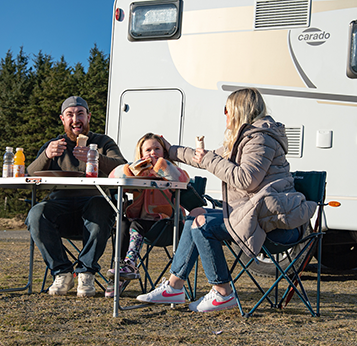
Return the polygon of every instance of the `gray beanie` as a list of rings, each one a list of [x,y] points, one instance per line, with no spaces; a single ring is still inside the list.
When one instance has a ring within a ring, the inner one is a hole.
[[[73,107],[80,106],[84,107],[89,113],[89,110],[87,102],[82,98],[78,96],[72,96],[68,98],[62,103],[61,110],[61,114],[69,107]]]

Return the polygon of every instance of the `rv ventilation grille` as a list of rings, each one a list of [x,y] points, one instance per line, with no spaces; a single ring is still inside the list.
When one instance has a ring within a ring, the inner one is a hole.
[[[285,128],[287,137],[288,139],[288,151],[287,156],[290,157],[302,157],[302,148],[303,130],[303,126],[299,127],[287,127]]]
[[[255,29],[274,29],[285,28],[305,27],[309,26],[310,20],[310,16],[311,0],[256,0],[255,17]]]

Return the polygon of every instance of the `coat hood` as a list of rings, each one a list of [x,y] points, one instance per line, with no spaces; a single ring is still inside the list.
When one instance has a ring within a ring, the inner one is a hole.
[[[273,118],[268,115],[263,118],[256,121],[252,124],[247,126],[243,132],[243,136],[248,136],[252,134],[258,132],[263,132],[267,134],[276,140],[280,143],[285,153],[289,152],[288,151],[288,141],[285,130],[285,125],[279,122],[275,122]]]

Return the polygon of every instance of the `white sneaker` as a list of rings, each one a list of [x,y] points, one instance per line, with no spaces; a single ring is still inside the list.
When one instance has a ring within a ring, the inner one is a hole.
[[[51,295],[65,295],[70,289],[74,287],[73,273],[62,273],[55,276],[55,280],[51,286],[49,288],[48,293]]]
[[[185,296],[184,289],[174,289],[169,285],[169,281],[163,278],[160,286],[154,290],[146,294],[139,295],[136,299],[142,302],[148,303],[171,304],[180,304],[185,303]]]
[[[233,292],[227,296],[223,296],[213,288],[212,288],[210,292],[203,297],[196,301],[189,304],[189,309],[193,311],[203,312],[216,311],[226,309],[233,308],[237,306],[237,302],[235,296]]]
[[[95,275],[89,272],[84,272],[86,273],[79,273],[78,275],[78,279],[77,296],[82,297],[86,297],[86,296],[90,297],[95,295],[95,287],[94,285]]]

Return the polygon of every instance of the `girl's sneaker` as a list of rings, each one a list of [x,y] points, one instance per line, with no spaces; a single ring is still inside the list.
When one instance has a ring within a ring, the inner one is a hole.
[[[107,287],[105,291],[105,297],[109,298],[113,298],[114,296],[114,282],[113,280],[109,280]],[[129,283],[129,281],[119,281],[119,294],[121,294],[124,289],[125,288],[126,288]]]
[[[115,270],[116,269],[112,268],[108,270],[107,275],[110,280],[114,280],[115,272]]]
[[[140,279],[141,277],[138,269],[135,265],[134,263],[129,260],[125,260],[127,261],[121,261],[120,264],[120,279],[129,280]],[[115,274],[115,269],[113,268],[108,270],[107,275],[110,280],[114,280]]]
[[[140,279],[140,274],[138,269],[133,262],[129,261],[125,261],[123,265],[123,266],[120,267],[120,279],[129,280]]]

